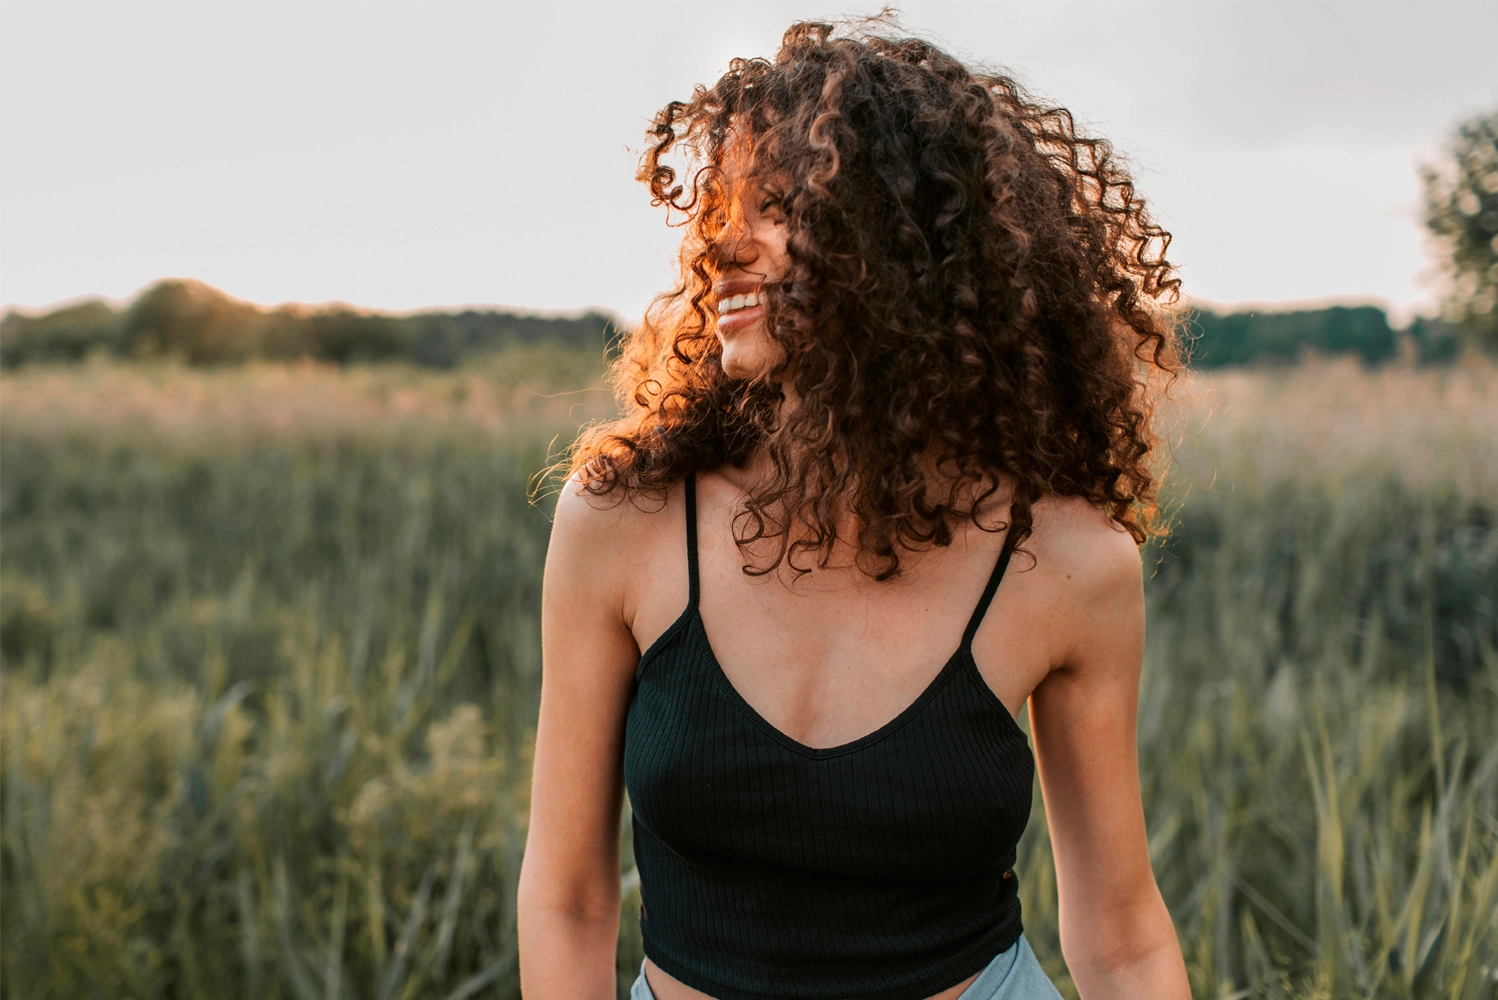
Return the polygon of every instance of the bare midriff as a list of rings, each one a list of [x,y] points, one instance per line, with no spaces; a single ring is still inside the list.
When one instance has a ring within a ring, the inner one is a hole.
[[[716,1000],[709,995],[678,981],[664,972],[647,958],[645,962],[645,972],[648,985],[656,1000]],[[976,973],[961,982],[932,996],[927,1000],[954,1000],[978,978]]]

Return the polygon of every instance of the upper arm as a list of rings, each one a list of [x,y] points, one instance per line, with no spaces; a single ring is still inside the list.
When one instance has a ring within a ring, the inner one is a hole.
[[[546,560],[542,598],[542,680],[531,795],[530,823],[520,889],[528,900],[595,915],[618,910],[618,837],[622,790],[621,767],[624,721],[639,653],[625,618],[628,577],[621,557],[636,509],[628,503],[601,505],[569,480],[558,503]]]
[[[1158,897],[1149,860],[1138,774],[1136,732],[1138,690],[1144,642],[1144,608],[1141,558],[1131,536],[1108,525],[1080,527],[1057,555],[1071,575],[1059,596],[1065,610],[1059,664],[1033,692],[1030,711],[1038,766],[1052,842],[1064,922],[1083,921],[1089,937],[1107,937],[1141,905],[1152,905]]]

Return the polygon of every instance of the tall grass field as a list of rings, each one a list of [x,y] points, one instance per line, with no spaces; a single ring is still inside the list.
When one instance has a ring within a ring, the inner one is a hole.
[[[454,1000],[518,997],[514,894],[526,833],[529,769],[539,678],[539,584],[552,500],[528,501],[535,476],[585,421],[610,411],[592,356],[532,346],[452,371],[261,364],[206,370],[109,362],[23,369],[0,377],[0,989],[5,998],[245,998],[249,1000]],[[1183,378],[1159,418],[1170,444],[1168,540],[1147,547],[1148,644],[1140,702],[1140,766],[1154,868],[1177,927],[1197,997],[1492,999],[1498,992],[1498,368],[1478,361],[1439,370],[1315,361],[1300,367]],[[1038,794],[1018,865],[1027,935],[1064,994],[1076,996],[1058,946],[1053,868]],[[621,996],[642,958],[625,816],[618,967]]]

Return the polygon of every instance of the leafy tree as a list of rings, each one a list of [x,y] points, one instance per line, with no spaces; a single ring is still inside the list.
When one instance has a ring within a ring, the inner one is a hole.
[[[126,310],[121,323],[121,337],[126,353],[143,358],[174,356],[193,364],[208,364],[243,361],[255,356],[261,338],[262,314],[251,304],[233,299],[202,282],[182,279],[168,279],[157,283],[141,294]]]
[[[1425,222],[1443,250],[1442,265],[1449,283],[1446,305],[1448,318],[1465,328],[1475,343],[1491,351],[1498,350],[1498,108],[1460,123],[1448,145],[1445,163],[1422,169],[1425,192]]]

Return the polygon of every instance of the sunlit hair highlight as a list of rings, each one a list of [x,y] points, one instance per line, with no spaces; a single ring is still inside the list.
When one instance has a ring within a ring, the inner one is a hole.
[[[1171,313],[1180,285],[1164,255],[1170,238],[1152,219],[1106,141],[1078,135],[1069,111],[1034,100],[1008,76],[975,71],[923,39],[884,36],[880,22],[844,30],[822,23],[795,23],[774,59],[735,59],[721,79],[657,113],[638,176],[684,228],[679,285],[658,297],[626,339],[610,374],[625,415],[584,431],[572,449],[567,469],[595,496],[657,497],[691,471],[742,465],[762,449],[768,472],[744,500],[733,524],[739,545],[778,539],[779,556],[745,571],[806,570],[799,554],[825,561],[838,537],[840,512],[852,512],[863,570],[882,580],[898,572],[901,551],[951,543],[953,527],[1009,483],[1011,536],[1020,543],[1032,532],[1034,503],[1049,495],[1086,498],[1141,542],[1158,531],[1151,409],[1154,388],[1180,364]],[[725,235],[740,179],[776,199],[788,231],[789,270],[767,286],[769,333],[786,351],[786,365],[754,380],[725,376],[712,313],[712,283],[726,265]],[[781,379],[794,386],[800,404],[787,413],[779,405]]]

